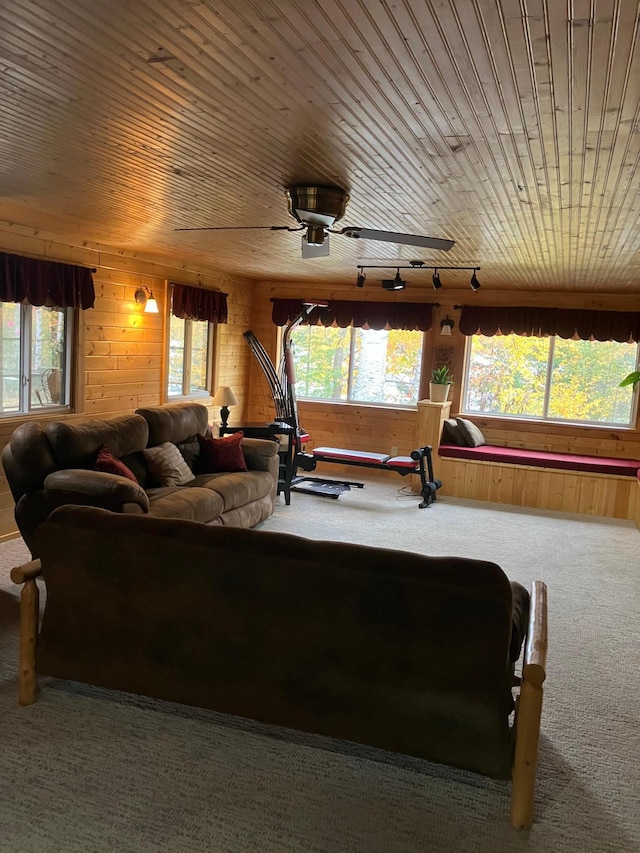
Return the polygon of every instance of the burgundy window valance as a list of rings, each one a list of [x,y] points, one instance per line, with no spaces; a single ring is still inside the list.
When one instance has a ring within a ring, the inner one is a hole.
[[[599,311],[582,309],[564,309],[539,307],[475,307],[465,306],[462,310],[459,326],[460,332],[465,335],[481,334],[487,336],[493,336],[499,333],[541,337],[555,335],[564,339],[578,338],[584,340],[611,341],[624,342],[640,340],[640,312]]]
[[[304,321],[304,325],[322,325],[328,327],[334,325],[344,328],[349,326],[369,328],[379,330],[384,328],[426,331],[433,325],[433,305],[428,303],[407,303],[329,300],[326,307],[315,307]],[[285,325],[296,317],[302,309],[303,300],[273,298],[272,321],[279,326]]]
[[[177,283],[171,283],[173,288],[172,301],[172,311],[173,315],[180,318],[217,323],[226,323],[228,315],[227,304],[227,294],[219,291],[213,291],[198,287],[193,287]]]
[[[50,307],[87,309],[94,307],[95,293],[91,269],[83,267],[0,252],[0,302],[25,302],[34,306],[46,305]]]

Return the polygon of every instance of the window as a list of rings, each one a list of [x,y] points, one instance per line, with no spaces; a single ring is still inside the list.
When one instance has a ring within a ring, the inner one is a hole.
[[[296,390],[298,398],[351,401],[397,405],[412,405],[418,401],[423,339],[423,333],[418,331],[392,330],[377,330],[349,327],[345,328],[308,325],[299,327],[292,335],[296,368]]]
[[[207,322],[178,318],[170,313],[169,324],[168,374],[168,398],[210,395],[211,386],[214,325]]]
[[[70,398],[70,380],[72,309],[37,307],[18,303],[0,302],[0,413],[5,415],[39,411],[52,407],[68,406]]]
[[[511,335],[489,337],[475,335],[469,338],[465,384],[463,391],[463,408],[466,413],[479,413],[526,419],[592,424],[632,426],[634,400],[631,388],[620,388],[619,383],[638,364],[638,345],[634,343],[601,342],[597,341]]]

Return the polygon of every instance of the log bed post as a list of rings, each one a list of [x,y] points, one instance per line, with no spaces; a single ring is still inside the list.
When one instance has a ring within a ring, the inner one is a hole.
[[[20,602],[20,634],[19,657],[19,693],[18,700],[21,705],[33,704],[36,699],[37,689],[35,665],[39,612],[39,592],[36,579],[41,573],[41,564],[39,559],[12,569],[10,575],[13,582],[17,584],[23,584]]]
[[[516,730],[515,754],[512,778],[512,798],[511,821],[514,827],[520,829],[530,829],[533,821],[534,792],[543,694],[543,685],[546,675],[547,635],[547,590],[544,582],[536,581],[532,584],[530,611],[523,666],[520,695],[518,699],[515,724]]]

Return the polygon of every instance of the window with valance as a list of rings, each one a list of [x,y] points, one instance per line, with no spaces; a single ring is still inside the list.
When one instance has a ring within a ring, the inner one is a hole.
[[[228,322],[227,293],[170,282],[170,299],[171,311],[168,321],[167,378],[167,398],[172,400],[208,396],[211,392],[215,331],[218,324]]]
[[[432,327],[434,305],[422,303],[343,301],[335,300],[313,310],[292,335],[296,374],[296,392],[299,399],[367,403],[400,406],[415,405],[419,396],[424,332]],[[303,304],[301,300],[274,299],[272,318],[277,325],[284,326],[299,315]]]
[[[469,337],[461,407],[468,414],[498,415],[502,417],[593,425],[632,427],[634,416],[634,398],[631,388],[619,388],[620,381],[638,366],[640,333],[640,312],[625,312],[529,307],[463,307],[459,325],[461,333]]]
[[[92,308],[96,299],[91,269],[84,267],[0,252],[0,416],[34,412],[53,408],[62,409],[70,407],[70,377],[73,360],[73,310]]]

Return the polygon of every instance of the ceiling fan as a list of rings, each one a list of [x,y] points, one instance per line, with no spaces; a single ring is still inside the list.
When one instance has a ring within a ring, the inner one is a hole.
[[[288,213],[300,224],[296,226],[221,226],[190,228],[177,228],[176,231],[235,230],[268,230],[275,231],[284,230],[292,232],[306,231],[302,238],[302,258],[329,256],[329,234],[335,234],[355,239],[369,239],[385,242],[415,246],[445,251],[449,251],[456,243],[452,240],[358,227],[347,227],[337,230],[332,226],[343,217],[350,197],[346,191],[338,187],[326,186],[292,186],[285,191],[288,204]]]

